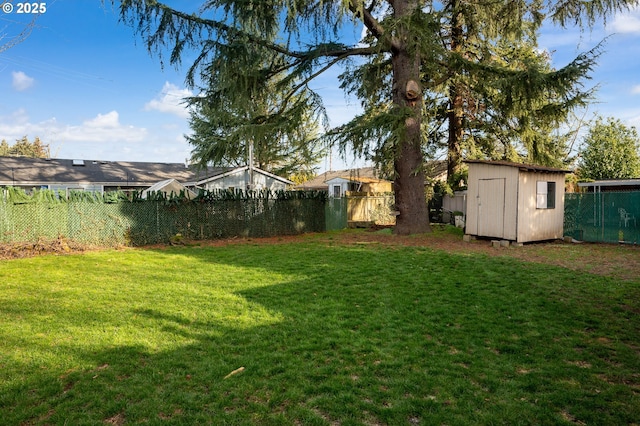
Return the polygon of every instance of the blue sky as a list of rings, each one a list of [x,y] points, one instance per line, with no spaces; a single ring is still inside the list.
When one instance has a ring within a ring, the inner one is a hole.
[[[118,22],[117,11],[97,0],[51,0],[46,2],[46,11],[37,18],[32,33],[23,42],[0,53],[0,138],[12,143],[26,134],[31,140],[36,136],[50,146],[52,157],[120,161],[182,162],[190,156],[190,148],[183,135],[189,132],[187,111],[180,103],[182,98],[193,94],[184,85],[184,69],[177,70],[170,66],[162,68],[158,59],[149,55],[142,43],[126,25]],[[552,52],[555,67],[563,66],[580,52],[591,49],[606,36],[610,35],[596,70],[588,84],[599,85],[598,102],[588,109],[587,119],[596,113],[621,119],[625,124],[640,127],[640,9],[609,20],[606,26],[599,25],[592,31],[547,28],[542,34],[539,46]],[[344,124],[357,110],[357,100],[348,101],[337,87],[335,72],[316,83],[325,96],[331,124]],[[12,13],[0,13],[0,46],[6,45],[33,17],[16,13],[18,2],[14,0]],[[353,159],[342,160],[335,154],[318,166],[321,172],[330,167],[337,169],[363,164]],[[196,10],[201,0],[169,1],[185,10]]]

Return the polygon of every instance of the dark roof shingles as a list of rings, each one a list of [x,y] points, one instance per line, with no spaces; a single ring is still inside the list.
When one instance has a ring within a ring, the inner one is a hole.
[[[28,182],[39,183],[72,183],[82,182],[145,185],[150,185],[159,181],[173,178],[181,182],[191,182],[223,173],[230,168],[219,168],[197,169],[193,167],[187,167],[182,163],[121,162],[107,161],[83,160],[83,165],[74,165],[74,160],[66,159],[49,159],[18,157],[0,157],[0,182],[7,182],[24,183]]]

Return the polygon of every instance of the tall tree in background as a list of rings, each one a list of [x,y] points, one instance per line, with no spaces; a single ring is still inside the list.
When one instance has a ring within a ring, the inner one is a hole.
[[[544,16],[539,4],[534,2],[495,2],[487,5],[461,0],[450,0],[443,9],[446,25],[442,26],[441,37],[447,49],[447,74],[442,78],[443,84],[433,87],[433,93],[445,93],[439,109],[446,112],[446,120],[440,120],[447,128],[448,178],[451,185],[459,174],[464,153],[471,158],[479,157],[532,163],[558,167],[567,156],[566,137],[552,134],[575,109],[586,105],[593,91],[581,89],[599,54],[598,47],[581,55],[559,70],[551,69],[549,55],[538,50],[537,37]]]
[[[204,3],[200,14],[184,13],[152,0],[122,0],[121,5],[122,19],[137,28],[151,50],[160,53],[169,45],[171,63],[179,63],[186,48],[197,49],[200,53],[191,67],[186,81],[193,83],[200,70],[225,64],[239,63],[238,81],[224,83],[219,89],[227,92],[225,100],[235,96],[238,102],[251,102],[251,90],[245,90],[260,81],[279,80],[275,87],[285,101],[301,90],[308,90],[308,83],[333,66],[344,66],[356,60],[365,64],[358,72],[378,78],[361,89],[361,97],[373,101],[365,103],[366,115],[358,116],[342,129],[358,129],[344,133],[343,143],[351,133],[355,150],[364,150],[365,144],[375,144],[375,153],[393,161],[395,198],[398,213],[395,232],[402,234],[417,233],[429,230],[427,206],[424,193],[423,148],[423,115],[431,110],[432,104],[425,91],[439,83],[437,79],[447,73],[446,49],[440,42],[441,8],[423,0],[209,0]],[[637,4],[637,0],[571,0],[545,5],[540,2],[520,0],[505,3],[522,16],[530,10],[537,10],[542,17],[546,13],[560,25],[591,23],[597,18]],[[359,41],[345,42],[346,28],[356,32],[363,24],[370,34],[363,43]],[[256,46],[260,59],[251,63],[241,60],[245,54],[242,45]],[[493,9],[495,2],[478,3],[478,8]],[[378,93],[382,98],[375,100],[373,94]],[[524,4],[526,11],[518,12]]]
[[[282,93],[290,93],[292,88],[278,85],[284,83],[257,80],[242,88],[220,89],[231,83],[244,80],[237,74],[247,67],[237,62],[205,67],[201,73],[200,79],[203,83],[199,95],[188,99],[190,107],[190,126],[193,132],[185,137],[193,147],[192,160],[202,165],[211,164],[221,166],[235,166],[246,165],[252,160],[259,168],[282,176],[298,178],[302,176],[312,177],[315,165],[322,159],[323,150],[317,138],[324,112],[311,91],[302,91],[283,100]],[[260,49],[247,43],[233,48],[242,50],[246,53],[240,58],[244,63],[263,59]],[[237,90],[248,91],[249,103],[241,102],[246,98],[234,95]]]
[[[49,145],[43,144],[39,137],[35,137],[34,141],[30,142],[26,136],[18,140],[13,145],[9,145],[4,139],[0,143],[0,156],[19,156],[35,158],[50,158],[50,152]]]
[[[624,179],[640,177],[640,141],[635,127],[627,127],[620,120],[609,117],[605,120],[601,117],[597,117],[590,127],[585,137],[579,154],[578,169],[578,179],[583,180]]]

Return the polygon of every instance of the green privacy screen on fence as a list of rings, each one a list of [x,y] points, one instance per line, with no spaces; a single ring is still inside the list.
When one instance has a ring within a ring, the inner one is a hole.
[[[0,243],[35,242],[39,240],[54,240],[61,236],[82,243],[107,246],[165,243],[178,233],[191,240],[203,240],[236,237],[265,237],[342,229],[347,226],[347,198],[326,199],[326,193],[298,192],[284,192],[276,194],[201,194],[197,200],[169,199],[161,196],[155,200],[129,200],[119,195],[101,196],[86,194],[76,194],[62,200],[52,193],[42,191],[28,197],[23,193],[0,188]],[[581,241],[595,242],[640,244],[640,192],[601,192],[597,193],[566,193],[565,198],[564,234]]]
[[[339,230],[347,228],[348,224],[347,205],[348,201],[346,197],[340,197],[338,198],[329,198],[326,203],[325,209],[326,225],[326,230],[328,231]]]
[[[640,218],[640,192],[595,192],[593,193],[569,193],[565,195],[565,215],[564,224],[565,234],[581,241],[614,243],[621,242],[633,244],[640,244],[640,228],[638,227]]]
[[[55,239],[61,236],[79,242],[104,246],[131,245],[165,243],[178,233],[187,239],[200,240],[236,237],[266,237],[324,231],[326,227],[325,220],[325,209],[326,197],[318,194],[296,192],[284,193],[257,195],[218,194],[203,194],[194,201],[177,199],[143,200],[131,201],[119,199],[105,200],[91,197],[63,200],[53,197],[5,197],[0,200],[0,243],[28,242]]]

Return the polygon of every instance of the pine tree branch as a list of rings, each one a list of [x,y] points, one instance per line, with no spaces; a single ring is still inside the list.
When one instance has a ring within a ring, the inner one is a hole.
[[[144,1],[144,6],[138,3],[136,12],[137,16],[145,16],[137,24],[138,31],[150,33],[148,22],[151,19],[147,10],[153,10],[156,15],[160,15],[161,24],[156,31],[147,37],[147,46],[159,45],[168,29],[172,37],[177,40],[182,40],[178,49],[173,50],[177,53],[172,54],[172,63],[178,62],[178,55],[184,44],[196,45],[201,46],[200,42],[194,42],[192,34],[200,31],[213,29],[224,34],[231,39],[240,39],[288,57],[304,60],[314,56],[343,57],[369,55],[377,51],[373,47],[359,48],[348,48],[344,45],[337,43],[324,43],[309,51],[296,51],[279,44],[273,43],[264,38],[217,20],[203,18],[193,14],[188,14],[174,9],[162,3],[154,1]],[[126,21],[126,15],[129,8],[134,6],[135,0],[122,0],[121,5],[121,18]],[[183,24],[178,29],[174,27],[169,29],[169,17],[179,21]],[[375,22],[369,11],[365,13]]]
[[[385,31],[382,26],[372,14],[372,10],[376,3],[375,1],[367,8],[362,0],[351,0],[349,6],[349,10],[358,18],[362,20],[364,24],[374,37],[380,41],[382,41],[385,36]]]

